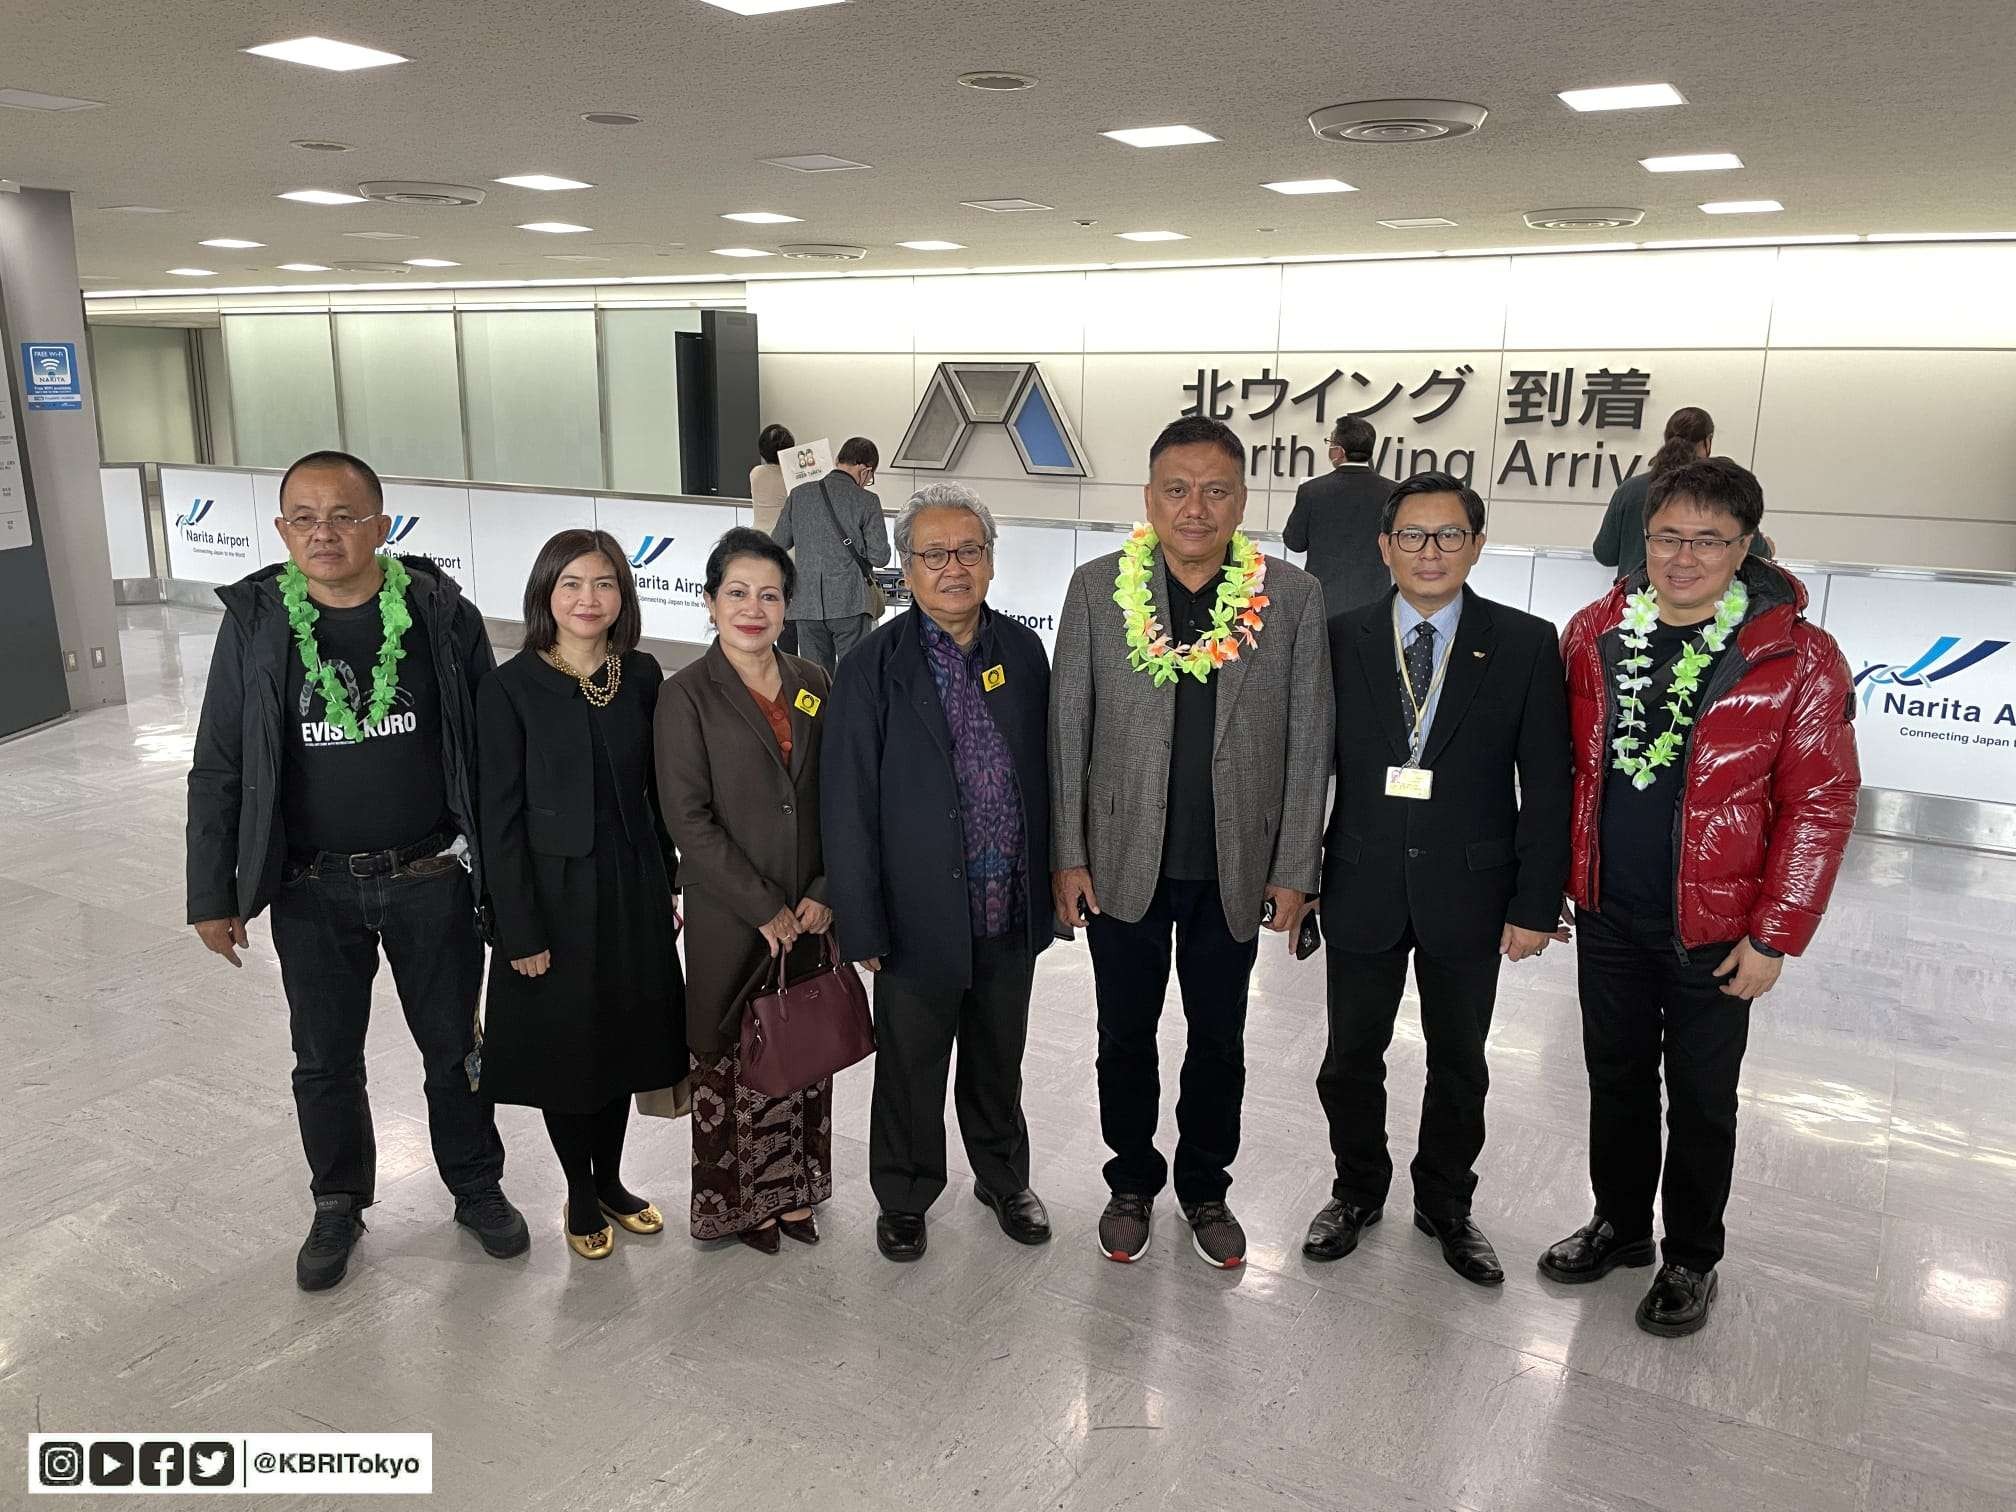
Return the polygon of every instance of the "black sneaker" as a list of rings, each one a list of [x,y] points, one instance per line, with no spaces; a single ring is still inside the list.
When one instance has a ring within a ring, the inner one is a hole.
[[[456,1197],[454,1221],[477,1234],[486,1253],[497,1258],[508,1258],[524,1253],[529,1247],[529,1231],[525,1219],[503,1194],[500,1187],[492,1186],[474,1194]]]
[[[1099,1227],[1099,1245],[1108,1259],[1122,1263],[1130,1263],[1145,1255],[1150,1245],[1152,1198],[1133,1194],[1115,1193],[1101,1216]]]
[[[1213,1201],[1194,1205],[1184,1205],[1182,1210],[1193,1230],[1193,1246],[1200,1258],[1217,1269],[1233,1269],[1243,1265],[1247,1239],[1241,1226],[1224,1202]]]
[[[297,1254],[297,1284],[303,1291],[318,1291],[335,1286],[345,1274],[349,1257],[358,1237],[365,1229],[356,1198],[348,1195],[329,1195],[316,1198],[316,1213],[307,1237]]]

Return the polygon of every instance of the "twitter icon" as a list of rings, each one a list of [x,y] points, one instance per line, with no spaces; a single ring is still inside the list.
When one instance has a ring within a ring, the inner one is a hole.
[[[189,1485],[209,1487],[236,1485],[235,1446],[228,1441],[198,1441],[191,1444],[189,1450]]]

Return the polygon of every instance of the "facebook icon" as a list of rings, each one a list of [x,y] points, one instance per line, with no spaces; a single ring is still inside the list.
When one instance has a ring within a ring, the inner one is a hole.
[[[183,1484],[185,1475],[185,1450],[181,1443],[169,1441],[147,1441],[140,1446],[138,1467],[140,1484],[150,1487],[175,1487]]]

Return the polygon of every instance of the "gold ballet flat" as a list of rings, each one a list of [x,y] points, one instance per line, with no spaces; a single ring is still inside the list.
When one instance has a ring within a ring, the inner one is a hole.
[[[632,1234],[647,1235],[660,1233],[664,1227],[663,1215],[654,1204],[647,1203],[641,1210],[631,1214],[620,1213],[605,1203],[599,1203],[601,1211]]]
[[[589,1260],[598,1260],[612,1255],[615,1245],[614,1228],[608,1226],[590,1235],[577,1235],[568,1230],[566,1210],[563,1205],[562,1218],[562,1229],[569,1247],[578,1257]]]

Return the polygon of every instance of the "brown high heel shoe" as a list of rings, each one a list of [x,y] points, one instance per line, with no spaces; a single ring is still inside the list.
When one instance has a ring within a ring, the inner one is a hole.
[[[781,1247],[778,1226],[773,1222],[759,1227],[740,1231],[735,1236],[740,1242],[764,1254],[773,1256],[779,1254]]]
[[[780,1215],[777,1220],[777,1228],[786,1236],[798,1242],[808,1245],[816,1245],[820,1239],[815,1213],[809,1209],[803,1219],[793,1219]]]

